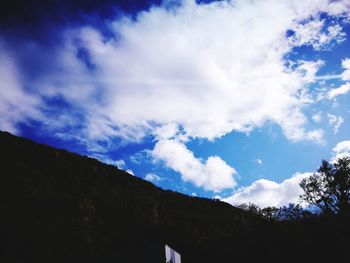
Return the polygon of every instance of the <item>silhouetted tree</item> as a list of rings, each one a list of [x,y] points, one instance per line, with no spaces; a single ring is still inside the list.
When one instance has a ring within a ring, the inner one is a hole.
[[[258,206],[253,203],[244,203],[242,204],[241,204],[237,207],[239,208],[256,215],[260,215],[261,214],[261,210],[259,206]]]
[[[319,208],[323,213],[328,214],[349,215],[350,209],[350,157],[344,157],[339,159],[333,164],[323,160],[318,172],[307,178],[303,179],[300,185],[304,192],[300,197],[303,200]]]
[[[310,216],[310,212],[306,211],[298,204],[295,204],[291,203],[287,206],[284,206],[279,208],[278,211],[275,212],[275,216],[276,220],[280,221],[287,220],[298,220],[309,217]]]
[[[279,208],[273,206],[271,207],[266,207],[262,209],[261,208],[261,213],[263,217],[267,219],[272,221],[277,219],[276,217],[279,210]]]

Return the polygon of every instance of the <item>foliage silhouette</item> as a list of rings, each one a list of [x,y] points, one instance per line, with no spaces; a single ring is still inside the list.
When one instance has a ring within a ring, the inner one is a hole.
[[[317,173],[314,173],[311,177],[303,179],[300,185],[304,192],[301,198],[308,203],[317,207],[325,214],[337,214],[341,216],[349,216],[350,210],[350,158],[348,157],[339,158],[333,165],[323,159],[322,164],[319,168]]]

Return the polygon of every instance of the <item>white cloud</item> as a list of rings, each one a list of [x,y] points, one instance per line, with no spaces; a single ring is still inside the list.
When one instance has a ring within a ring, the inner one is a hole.
[[[152,173],[148,173],[148,175],[147,173],[144,179],[151,182],[155,182],[163,180],[161,177],[156,174]]]
[[[258,180],[246,187],[243,187],[236,191],[232,196],[222,199],[224,201],[233,205],[239,205],[243,203],[253,203],[257,205],[262,208],[269,206],[275,206],[279,207],[291,203],[296,203],[299,201],[299,197],[302,193],[302,189],[300,188],[299,184],[301,180],[311,175],[311,173],[295,173],[292,177],[287,179],[280,183],[277,183],[273,181],[264,179]]]
[[[322,114],[323,113],[319,112],[317,113],[312,116],[312,120],[317,123],[321,122],[322,118]]]
[[[315,81],[316,79],[316,73],[318,72],[319,68],[323,66],[326,63],[322,60],[312,61],[308,61],[300,60],[299,62],[298,60],[298,65],[297,69],[301,74],[306,82],[311,83]]]
[[[130,169],[128,169],[125,171],[129,174],[134,176],[134,172]]]
[[[261,179],[254,182],[250,185],[245,187],[242,187],[236,191],[231,196],[221,199],[224,201],[233,205],[239,205],[243,203],[253,203],[261,207],[261,208],[269,206],[275,206],[279,207],[291,203],[299,203],[299,197],[302,193],[302,190],[299,185],[302,179],[309,177],[313,173],[307,172],[305,173],[295,173],[292,177],[285,180],[280,183],[265,179]],[[332,150],[332,155],[331,162],[334,163],[339,158],[350,156],[350,141],[341,141]]]
[[[113,165],[115,165],[119,168],[118,169],[124,170],[131,175],[135,176],[134,175],[134,173],[131,169],[127,169],[127,166],[124,160],[120,159],[115,161],[110,160],[109,163]]]
[[[281,120],[282,128],[282,129],[287,137],[288,138],[293,141],[307,140],[311,140],[320,143],[324,142],[323,141],[323,137],[324,133],[323,130],[319,129],[310,131],[306,131],[303,127],[303,126],[306,122],[307,121],[305,116],[302,112],[297,109],[294,109],[294,112],[290,114],[285,116],[283,120]]]
[[[166,166],[180,173],[182,180],[193,183],[198,187],[202,187],[206,190],[217,192],[219,192],[224,189],[233,188],[236,184],[234,177],[236,173],[235,169],[226,164],[219,156],[210,156],[206,161],[196,158],[190,150],[181,142],[174,140],[161,140],[156,143],[154,150],[152,152],[152,156],[157,160],[165,161]]]
[[[333,163],[338,159],[343,157],[350,156],[350,141],[340,141],[332,150],[333,154],[332,155],[331,162],[333,162]]]
[[[333,89],[331,89],[328,93],[328,97],[329,99],[333,99],[340,95],[344,95],[348,93],[350,90],[350,82],[346,82],[346,83],[337,88]],[[342,66],[344,69],[343,73],[339,76],[345,81],[349,81],[350,79],[350,58],[346,58],[342,60]]]
[[[148,134],[164,135],[159,133],[162,126],[174,125],[185,134],[183,138],[198,137],[212,140],[232,131],[247,131],[260,126],[269,120],[280,124],[287,137],[292,140],[319,140],[321,131],[306,131],[304,127],[307,121],[301,110],[307,99],[307,84],[313,81],[321,61],[295,61],[299,65],[295,68],[286,66],[285,58],[294,46],[309,44],[319,48],[332,42],[339,42],[343,34],[338,24],[326,25],[323,21],[318,19],[319,12],[327,12],[331,15],[339,15],[346,12],[348,7],[340,3],[330,3],[324,0],[303,2],[291,0],[287,1],[253,1],[215,2],[205,5],[187,1],[174,10],[161,7],[154,7],[147,11],[139,13],[135,20],[124,17],[113,22],[110,27],[119,38],[105,39],[97,30],[86,27],[66,32],[66,43],[57,60],[63,70],[58,78],[55,74],[46,74],[45,78],[37,79],[35,83],[41,94],[48,96],[61,95],[70,102],[86,111],[87,122],[84,136],[93,139],[103,139],[117,136],[125,139],[138,141]],[[75,56],[81,46],[85,49],[97,70],[92,72]],[[294,29],[296,38],[293,42],[285,36],[287,29]],[[101,95],[96,99],[95,93]],[[264,94],[263,100],[260,94]]]
[[[105,154],[94,153],[92,156],[94,158],[96,158],[102,162],[112,165],[117,166],[118,169],[123,170],[129,174],[134,176],[134,174],[133,170],[129,169],[127,169],[127,166],[124,160],[120,159],[115,161],[111,159],[110,158],[105,156]]]
[[[264,164],[263,163],[263,161],[262,160],[258,158],[259,159],[255,159],[255,162],[260,165]]]
[[[120,169],[125,169],[126,168],[126,164],[124,160],[120,159],[121,160],[117,160],[113,163]]]
[[[342,60],[342,66],[344,69],[344,70],[342,74],[342,79],[345,81],[349,81],[350,79],[350,58],[345,58],[347,59]]]
[[[219,195],[215,195],[213,198],[213,199],[222,200],[222,197]]]
[[[340,43],[344,41],[346,34],[342,30],[342,29],[339,25],[335,25],[326,27],[325,19],[321,20],[315,19],[302,24],[297,24],[291,29],[295,30],[295,34],[290,38],[290,40],[294,46],[311,45],[317,50],[323,49],[328,47],[331,43]]]
[[[26,121],[27,118],[41,119],[41,115],[37,108],[40,102],[40,98],[35,97],[23,90],[23,84],[21,80],[20,72],[18,72],[18,68],[14,59],[11,57],[9,49],[7,49],[0,39],[0,81],[1,79],[0,88],[0,129],[14,133],[18,132],[16,125],[19,122]]]
[[[146,149],[144,149],[130,156],[129,157],[130,161],[135,164],[139,165],[143,163],[147,163],[151,162],[151,157],[150,150]]]
[[[329,114],[327,114],[328,117],[328,121],[330,126],[333,126],[333,130],[334,134],[337,134],[339,129],[343,123],[344,121],[344,119],[340,116],[338,116],[338,117],[332,114],[327,113]]]
[[[177,124],[175,123],[169,123],[156,128],[155,128],[153,133],[156,139],[156,140],[169,139],[175,139],[179,141],[186,142],[189,140],[188,136],[185,134],[179,131],[179,128]]]
[[[338,88],[333,89],[328,92],[328,97],[329,99],[333,99],[340,95],[344,95],[348,93],[350,90],[350,83],[348,82],[342,85]]]

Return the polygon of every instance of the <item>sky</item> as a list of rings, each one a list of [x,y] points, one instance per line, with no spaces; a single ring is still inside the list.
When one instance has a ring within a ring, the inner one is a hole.
[[[350,155],[350,0],[283,0],[238,0],[226,1],[160,0],[156,1],[80,0],[64,1],[14,0],[0,7],[0,129],[42,143],[92,157],[125,170],[162,188],[194,196],[219,199],[234,205],[251,202],[261,206],[280,206],[299,202],[300,181],[315,172],[323,159],[333,162],[339,157]]]

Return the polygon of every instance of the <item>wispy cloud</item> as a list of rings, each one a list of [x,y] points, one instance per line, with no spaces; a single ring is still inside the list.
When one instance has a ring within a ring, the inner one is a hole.
[[[114,162],[116,166],[120,169],[125,169],[126,168],[126,164],[124,160],[120,159],[118,160],[117,160]]]
[[[336,116],[332,114],[327,113],[329,114],[327,114],[328,118],[328,121],[330,126],[334,128],[333,129],[334,134],[337,134],[339,129],[343,123],[344,121],[344,119],[340,116]]]
[[[347,94],[350,90],[350,82],[343,83],[340,87],[332,89],[328,92],[328,98],[330,99],[334,99],[338,96]],[[350,79],[350,59],[348,58],[346,58],[342,60],[342,66],[344,70],[339,76],[343,81],[349,81]]]
[[[25,85],[21,80],[21,73],[19,70],[15,60],[12,56],[12,51],[4,44],[0,37],[0,78],[1,82],[0,87],[0,129],[9,131],[14,133],[18,133],[17,124],[31,118],[34,119],[41,120],[43,116],[39,109],[42,102],[40,98],[25,90],[23,86]]]
[[[312,116],[312,120],[317,123],[319,123],[322,119],[322,113],[320,112],[318,112],[313,115]]]
[[[149,173],[143,178],[146,180],[152,182],[158,182],[163,180],[163,178],[162,178],[158,175],[153,173]]]
[[[330,90],[328,94],[329,99],[333,99],[341,95],[347,94],[350,90],[350,83],[346,83],[337,88]]]

